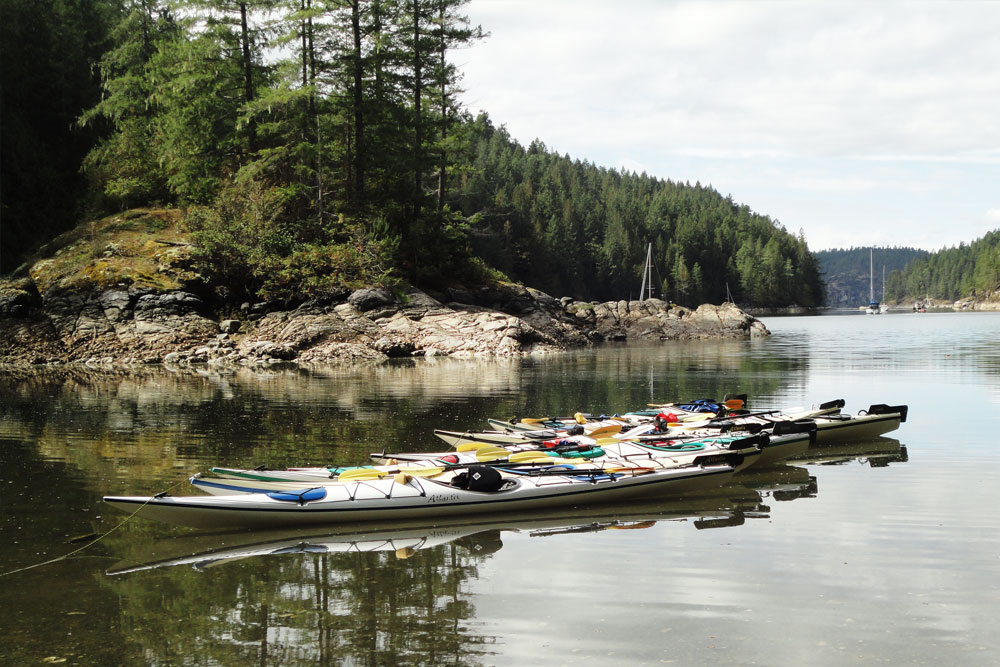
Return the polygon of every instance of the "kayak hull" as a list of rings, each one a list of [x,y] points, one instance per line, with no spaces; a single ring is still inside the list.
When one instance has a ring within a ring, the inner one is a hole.
[[[817,427],[816,436],[816,444],[827,444],[858,440],[873,439],[898,429],[902,420],[901,414],[897,413],[885,414],[851,415],[849,419],[823,418],[815,418]]]
[[[314,493],[322,498],[302,502],[276,499],[268,493],[175,497],[105,496],[104,501],[119,510],[149,519],[198,528],[251,528],[345,523],[363,521],[390,521],[406,519],[532,510],[583,503],[610,502],[625,498],[679,495],[724,484],[735,471],[730,465],[711,465],[658,470],[639,475],[623,474],[592,480],[561,475],[547,476],[517,476],[513,488],[489,492],[471,491],[428,479],[410,478],[404,482],[388,479],[327,484]]]

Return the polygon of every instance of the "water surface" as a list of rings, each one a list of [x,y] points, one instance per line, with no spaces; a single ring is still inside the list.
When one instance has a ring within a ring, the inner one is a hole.
[[[68,372],[0,376],[0,527],[0,573],[32,567],[0,578],[0,663],[20,665],[65,658],[67,664],[191,665],[296,664],[815,664],[993,664],[998,650],[1000,554],[996,433],[1000,395],[1000,314],[933,313],[767,319],[770,339],[610,347],[540,359],[487,361],[434,360],[311,372],[276,369],[270,373]],[[876,403],[909,403],[910,420],[887,438],[812,449],[803,460],[765,470],[750,469],[716,492],[699,497],[513,516],[337,529],[209,533],[133,519],[66,560],[30,567],[83,547],[74,537],[107,532],[124,518],[99,503],[103,494],[188,493],[187,476],[216,464],[234,466],[363,463],[371,450],[439,450],[432,428],[467,428],[491,417],[624,411],[651,402],[748,392],[752,408],[793,407],[844,397],[852,413]]]

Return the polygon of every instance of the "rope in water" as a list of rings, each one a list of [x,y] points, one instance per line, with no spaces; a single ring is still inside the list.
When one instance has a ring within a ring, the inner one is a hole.
[[[67,559],[85,550],[119,529],[129,521],[150,502],[154,498],[168,493],[178,486],[188,481],[186,477],[184,480],[179,481],[165,490],[152,496],[144,502],[132,513],[126,517],[116,525],[93,540],[75,550],[63,555],[49,560],[24,567],[9,571],[0,573],[0,577],[3,577],[32,569]]]

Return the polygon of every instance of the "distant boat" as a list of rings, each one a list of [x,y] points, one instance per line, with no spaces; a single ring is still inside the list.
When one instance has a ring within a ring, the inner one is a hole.
[[[866,314],[879,314],[883,312],[879,302],[874,299],[873,282],[873,250],[870,248],[870,299],[869,304],[865,310]]]
[[[882,271],[882,294],[881,296],[882,302],[879,307],[880,309],[880,313],[884,313],[888,312],[889,308],[888,304],[885,303],[885,268],[883,264]]]
[[[653,298],[653,285],[652,274],[653,270],[652,255],[652,244],[648,243],[647,256],[645,266],[643,272],[643,277],[639,295],[639,300],[649,299]]]

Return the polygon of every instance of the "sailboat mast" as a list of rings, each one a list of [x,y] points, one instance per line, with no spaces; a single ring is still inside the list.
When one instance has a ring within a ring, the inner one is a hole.
[[[643,274],[642,284],[640,290],[640,301],[652,297],[652,278],[651,273],[652,269],[651,254],[652,243],[648,243],[647,256]],[[646,297],[647,281],[648,283],[649,294]]]
[[[873,283],[873,249],[870,249],[870,302],[874,302]]]

